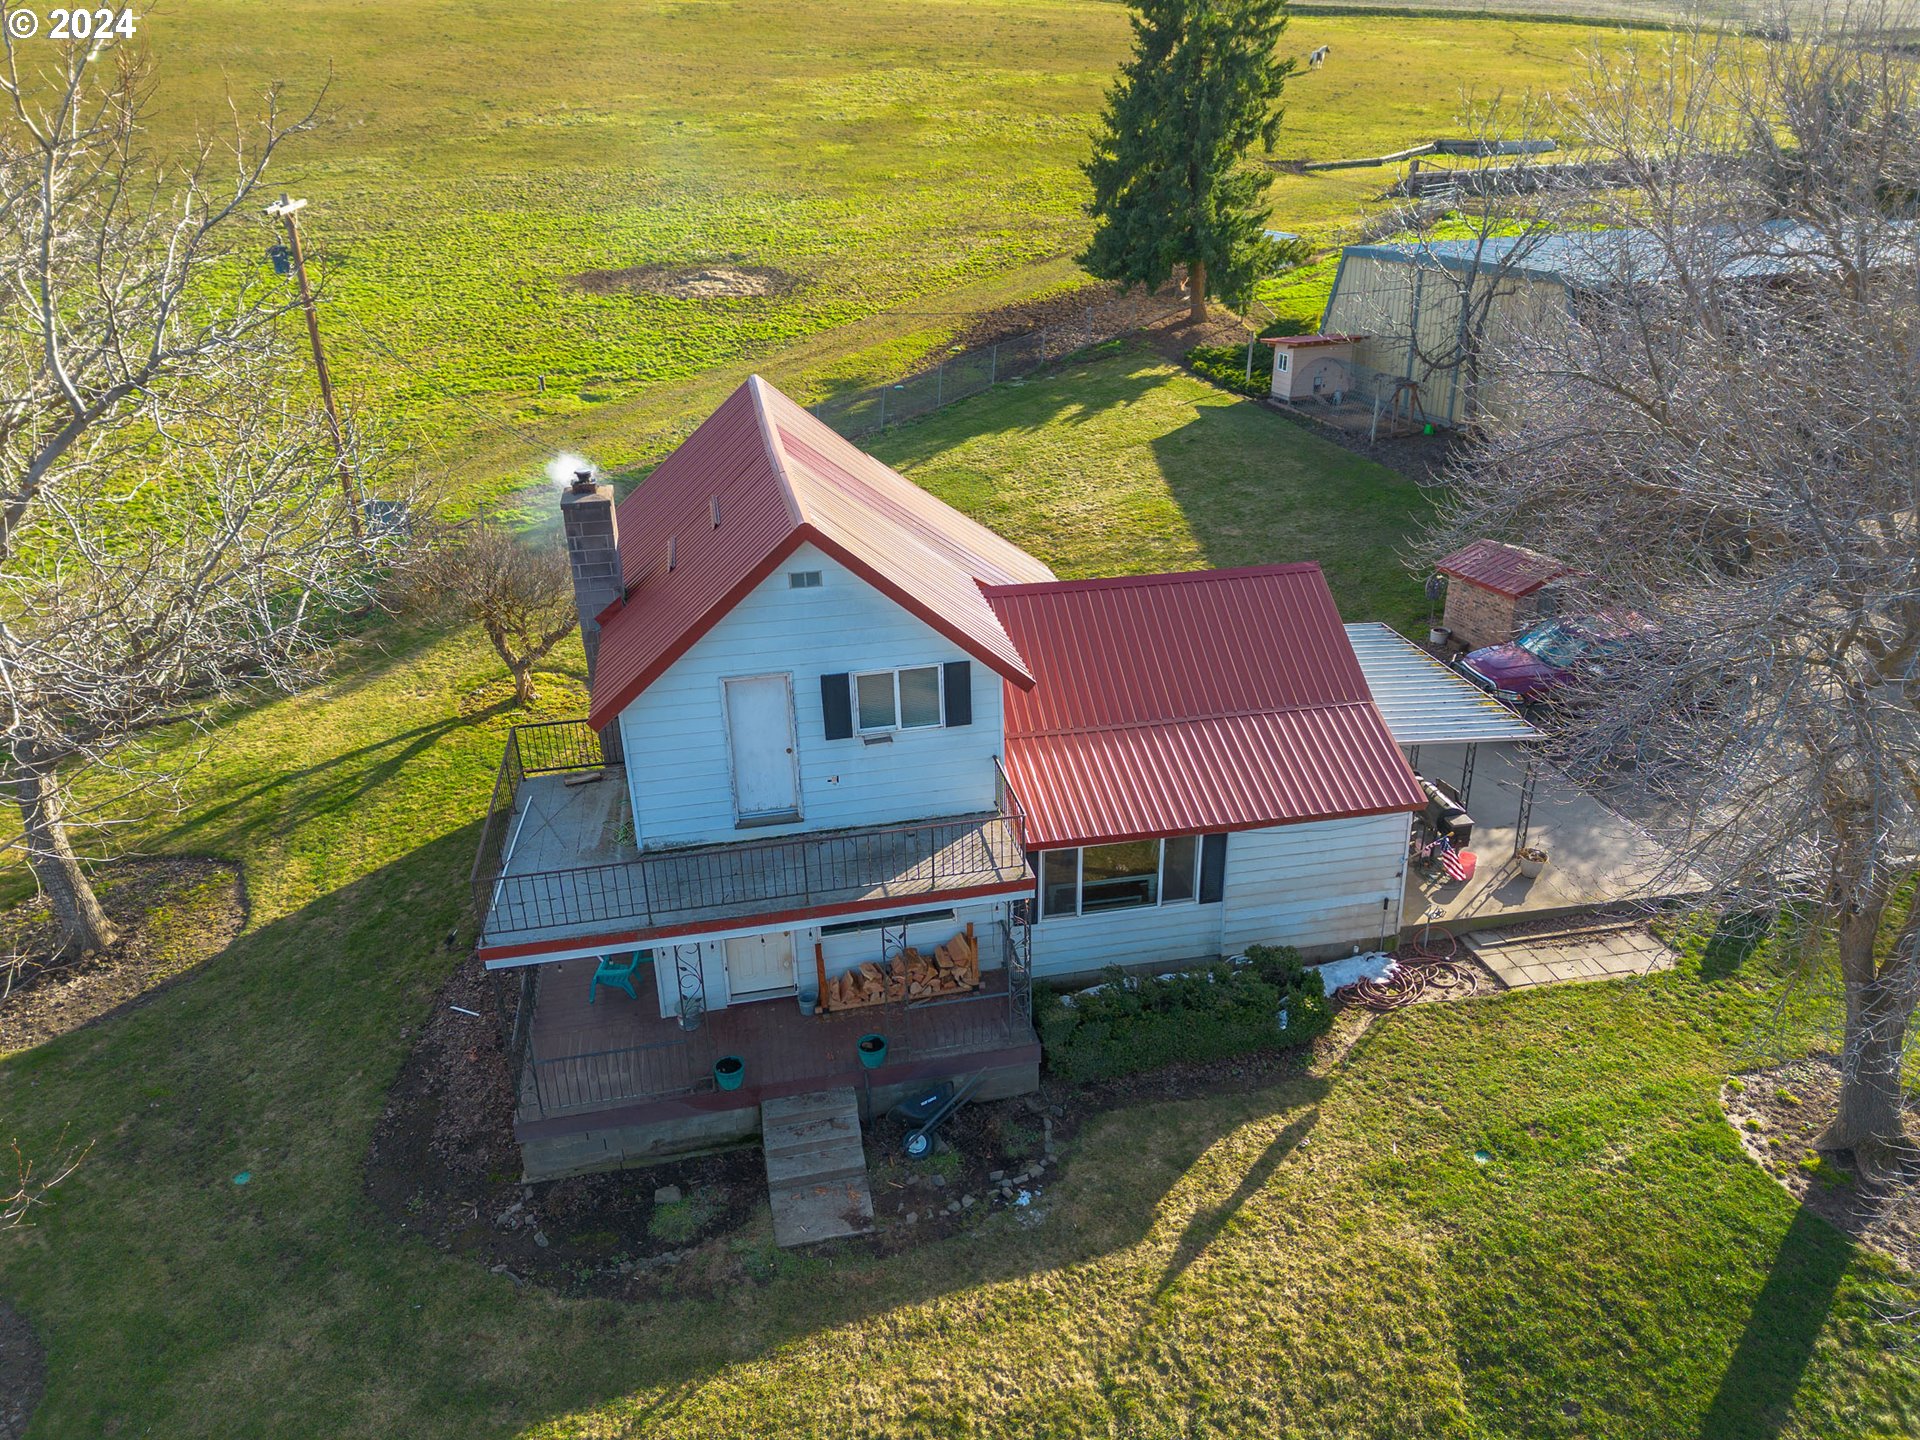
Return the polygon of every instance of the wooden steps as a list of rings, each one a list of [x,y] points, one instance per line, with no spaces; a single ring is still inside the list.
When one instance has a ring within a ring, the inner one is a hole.
[[[784,1248],[871,1231],[873,1215],[856,1093],[850,1085],[767,1100],[761,1104],[763,1142],[776,1243]]]

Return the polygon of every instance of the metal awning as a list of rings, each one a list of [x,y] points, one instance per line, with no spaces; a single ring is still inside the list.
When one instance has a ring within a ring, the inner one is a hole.
[[[1437,744],[1531,741],[1541,738],[1540,733],[1511,709],[1381,622],[1362,622],[1344,627],[1372,694],[1394,740],[1403,747]]]

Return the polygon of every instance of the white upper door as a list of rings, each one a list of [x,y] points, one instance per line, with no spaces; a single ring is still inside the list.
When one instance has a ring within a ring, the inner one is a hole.
[[[736,812],[741,819],[797,814],[798,807],[797,776],[790,675],[776,675],[725,680],[724,684]]]
[[[782,932],[731,938],[725,941],[728,981],[731,998],[737,1001],[781,994],[791,994],[795,989],[792,933]]]

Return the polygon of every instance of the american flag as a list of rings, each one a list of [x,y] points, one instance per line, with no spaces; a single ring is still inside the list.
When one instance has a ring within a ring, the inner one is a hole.
[[[1450,845],[1443,851],[1442,862],[1446,873],[1451,880],[1458,882],[1464,882],[1472,877],[1476,868],[1477,858],[1474,852],[1461,852]]]

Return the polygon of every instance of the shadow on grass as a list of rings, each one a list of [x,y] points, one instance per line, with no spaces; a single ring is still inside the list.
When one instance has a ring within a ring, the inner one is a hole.
[[[1409,537],[1430,511],[1430,500],[1416,481],[1346,450],[1248,399],[1236,404],[1202,407],[1189,422],[1152,440],[1151,448],[1169,489],[1210,567],[1313,561],[1321,566],[1345,620],[1379,619],[1403,628],[1424,622],[1428,610],[1421,587],[1405,567],[1400,554]]]
[[[1265,1148],[1230,1195],[1222,1201],[1197,1213],[1183,1232],[1154,1291],[1156,1299],[1166,1293],[1223,1232],[1249,1200],[1263,1188],[1278,1167],[1305,1141],[1318,1119],[1317,1103],[1331,1087],[1323,1080],[1308,1083],[1304,1099],[1313,1102],[1311,1108],[1290,1123]]]
[[[452,732],[475,727],[511,707],[511,694],[472,716],[452,716],[336,754],[306,767],[279,772],[248,788],[229,793],[223,802],[195,811],[175,828],[175,836],[194,836],[273,792],[286,792],[288,799],[279,813],[288,816],[342,808],[384,782],[440,738]],[[356,770],[354,763],[377,754],[383,758]],[[347,772],[334,779],[323,778],[343,769]]]
[[[1838,1231],[1807,1209],[1800,1208],[1784,1237],[1762,1288],[1749,1311],[1746,1327],[1699,1429],[1700,1440],[1766,1440],[1781,1433],[1790,1417],[1794,1397],[1851,1258],[1851,1245]]]
[[[1023,380],[1005,384],[905,424],[866,437],[858,443],[896,468],[908,469],[974,439],[1037,432],[1059,426],[1085,423],[1108,411],[1137,402],[1167,382],[1166,363],[1140,342],[1112,341],[1080,353]]]

